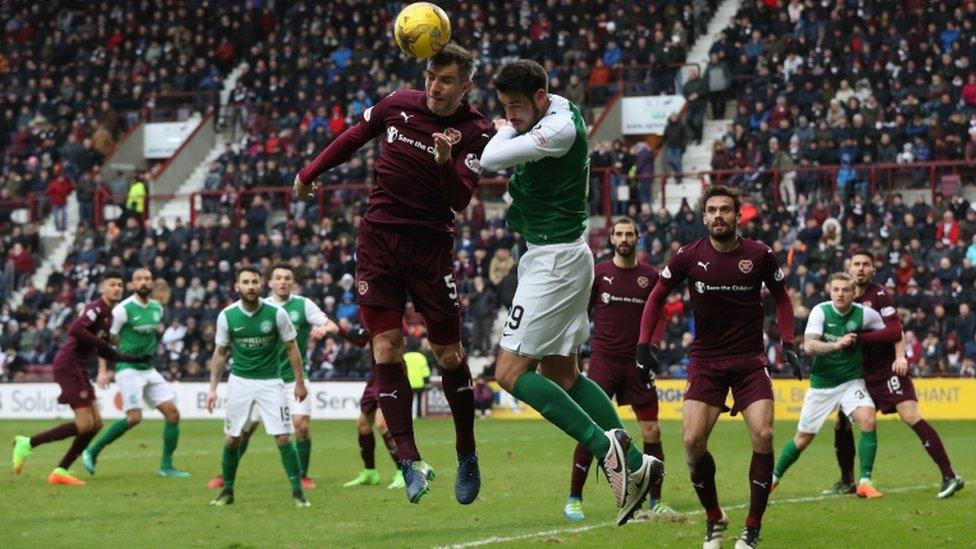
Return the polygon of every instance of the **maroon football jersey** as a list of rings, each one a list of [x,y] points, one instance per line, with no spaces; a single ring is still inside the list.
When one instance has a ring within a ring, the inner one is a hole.
[[[365,220],[375,223],[419,226],[443,232],[453,232],[454,213],[442,189],[439,169],[435,161],[433,133],[444,133],[453,141],[452,154],[455,169],[467,186],[475,188],[480,178],[480,156],[493,132],[489,121],[479,112],[464,101],[453,116],[441,117],[434,114],[426,107],[424,90],[400,90],[392,93],[375,105],[365,110],[359,123],[369,140],[382,135],[381,151],[374,165],[376,183],[370,194]]]
[[[885,379],[893,375],[891,367],[895,359],[895,343],[863,343],[863,352],[862,373],[866,379]],[[901,328],[901,323],[894,300],[884,287],[875,283],[870,283],[861,295],[855,298],[855,302],[877,310],[886,324],[895,323]]]
[[[647,299],[658,279],[658,274],[655,268],[642,263],[633,268],[621,268],[614,264],[613,259],[596,264],[594,280],[591,290],[589,309],[591,311],[594,327],[591,339],[591,348],[593,353],[608,354],[633,360],[639,335],[642,313]]]
[[[724,359],[764,353],[763,326],[764,316],[762,288],[764,284],[772,290],[784,287],[785,274],[779,267],[773,251],[766,244],[742,237],[738,246],[730,252],[722,253],[715,250],[707,236],[679,249],[660,274],[660,280],[671,290],[687,278],[696,333],[692,348],[692,357],[702,360]]]
[[[80,315],[72,323],[68,330],[80,327],[99,338],[108,341],[112,320],[111,308],[100,298],[87,304]],[[96,351],[96,347],[81,341],[69,334],[55,356],[53,363],[54,369],[65,368],[82,368],[92,353]]]

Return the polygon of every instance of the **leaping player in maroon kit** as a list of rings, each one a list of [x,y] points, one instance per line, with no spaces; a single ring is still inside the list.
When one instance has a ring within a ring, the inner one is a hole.
[[[613,258],[596,265],[589,306],[594,327],[590,342],[592,351],[587,375],[620,405],[631,405],[639,424],[643,441],[643,453],[664,461],[658,419],[658,399],[655,387],[641,378],[634,362],[634,354],[639,332],[640,320],[646,299],[656,284],[659,274],[654,267],[638,262],[635,255],[639,228],[631,218],[619,218],[613,224],[610,239],[614,252]],[[570,494],[564,508],[564,514],[568,520],[583,520],[582,493],[593,457],[584,445],[578,444],[574,453]],[[650,485],[649,506],[655,514],[674,514],[673,510],[660,502],[662,482]]]
[[[937,498],[949,497],[964,487],[964,481],[954,470],[938,433],[921,415],[914,386],[905,357],[904,339],[897,343],[864,343],[862,371],[869,394],[882,414],[897,413],[904,423],[916,433],[925,449],[938,467],[943,479]],[[855,279],[855,301],[879,311],[887,327],[901,333],[902,328],[894,300],[884,287],[872,282],[876,271],[873,254],[865,251],[857,251],[850,257],[849,272]],[[839,413],[835,434],[835,445],[837,460],[841,470],[841,479],[830,488],[823,494],[846,494],[855,492],[853,469],[855,453],[854,441],[850,423]]]
[[[784,355],[799,379],[801,364],[794,342],[794,315],[783,274],[771,249],[766,244],[738,236],[737,227],[740,219],[741,197],[738,189],[713,184],[702,195],[703,217],[709,236],[681,247],[661,273],[644,309],[637,355],[638,368],[651,380],[659,367],[655,346],[660,340],[660,335],[654,333],[668,294],[687,278],[697,333],[692,347],[688,381],[683,404],[683,440],[692,483],[707,514],[707,528],[703,548],[718,548],[730,521],[719,503],[715,483],[715,461],[707,449],[708,436],[725,407],[728,390],[732,391],[734,402],[731,413],[741,412],[749,430],[753,452],[749,473],[750,505],[745,527],[735,545],[737,549],[756,547],[770,489],[774,464],[773,447],[773,392],[764,355],[762,289],[764,284],[776,302],[776,317],[782,340]]]
[[[136,356],[120,353],[109,341],[109,333],[112,323],[112,309],[122,298],[124,284],[122,273],[109,269],[102,276],[100,287],[102,297],[86,305],[81,313],[69,326],[67,338],[59,349],[53,362],[54,378],[62,390],[57,402],[71,406],[76,420],[30,437],[16,435],[13,450],[13,472],[18,475],[22,470],[26,459],[33,448],[39,445],[71,437],[76,437],[57,467],[48,477],[48,482],[53,485],[84,485],[85,481],[76,478],[68,469],[89,444],[103,425],[98,408],[95,404],[96,396],[85,366],[94,352],[109,361],[146,362],[151,360],[151,356]]]
[[[458,468],[454,494],[459,503],[468,504],[476,499],[481,483],[473,431],[474,407],[471,374],[460,341],[460,302],[453,272],[454,212],[464,210],[480,180],[480,156],[493,131],[489,122],[462,98],[473,86],[474,60],[468,50],[450,43],[427,63],[425,90],[397,90],[363,112],[362,119],[333,142],[297,175],[294,185],[298,198],[307,198],[315,189],[313,182],[320,174],[345,162],[358,148],[382,135],[381,152],[375,164],[375,180],[357,241],[357,300],[365,326],[372,335],[380,407],[396,442],[409,500],[416,504],[427,491],[434,472],[421,458],[414,439],[411,411],[412,393],[403,362],[402,316],[408,293],[425,322],[429,338],[442,373],[443,385],[455,422]]]

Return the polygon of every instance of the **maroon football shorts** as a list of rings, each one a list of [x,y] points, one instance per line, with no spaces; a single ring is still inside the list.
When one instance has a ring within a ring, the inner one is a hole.
[[[369,379],[361,397],[360,404],[361,414],[368,415],[375,413],[378,408],[378,398],[379,386],[375,372],[372,377]]]
[[[590,360],[587,376],[605,391],[609,396],[614,397],[619,405],[630,405],[635,408],[642,408],[646,417],[638,418],[645,421],[657,421],[658,409],[658,399],[656,391],[651,389],[641,380],[633,357],[626,358],[603,354],[592,354]]]
[[[70,367],[66,368],[58,368],[54,369],[53,374],[54,379],[60,387],[61,392],[57,402],[76,408],[84,407],[92,405],[96,399],[95,391],[89,379],[86,371],[80,367]]]
[[[356,300],[358,305],[403,312],[408,295],[427,324],[431,342],[444,345],[460,341],[460,305],[458,289],[453,271],[453,258],[454,240],[451,235],[414,227],[390,227],[364,222],[360,226],[357,244],[357,262]]]
[[[866,381],[868,392],[875,404],[877,409],[883,414],[889,414],[896,413],[896,405],[905,401],[917,401],[916,391],[911,376],[900,376],[892,374],[891,376],[875,378]]]
[[[685,391],[684,400],[696,400],[725,410],[725,402],[731,388],[734,403],[731,412],[733,416],[754,402],[765,399],[774,400],[771,380],[766,369],[768,362],[762,354],[725,359],[701,360],[692,358],[688,370],[688,384]]]

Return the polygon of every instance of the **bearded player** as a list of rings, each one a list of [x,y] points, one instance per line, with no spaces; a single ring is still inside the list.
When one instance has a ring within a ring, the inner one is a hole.
[[[643,442],[643,453],[664,461],[658,419],[658,401],[656,389],[641,379],[634,363],[634,352],[639,333],[640,319],[647,297],[658,280],[658,272],[654,267],[638,262],[635,254],[638,237],[638,226],[631,218],[619,218],[613,223],[610,242],[614,250],[613,258],[596,265],[589,303],[594,329],[591,338],[591,355],[587,376],[610,396],[615,397],[618,405],[631,405],[639,425]],[[564,508],[564,515],[569,520],[583,520],[582,493],[593,457],[583,444],[578,444],[574,453],[570,493]],[[660,502],[663,478],[651,484],[648,505],[654,514],[673,514],[674,510]]]
[[[30,437],[16,435],[13,448],[13,472],[19,475],[32,449],[39,445],[71,437],[76,437],[57,467],[48,477],[48,482],[53,485],[84,485],[85,481],[76,478],[68,469],[88,445],[102,427],[102,420],[97,406],[95,392],[86,370],[86,364],[94,353],[110,361],[118,362],[149,363],[151,356],[120,353],[109,343],[109,334],[113,321],[112,310],[122,297],[124,284],[122,273],[110,269],[102,275],[100,286],[102,297],[87,304],[79,316],[70,324],[66,340],[60,347],[53,362],[54,378],[62,390],[57,402],[71,406],[75,420]]]
[[[745,527],[736,543],[737,549],[757,546],[763,516],[768,500],[774,463],[773,450],[773,392],[764,355],[763,332],[763,285],[776,301],[776,316],[785,355],[796,376],[800,376],[800,362],[794,342],[794,315],[783,274],[772,251],[766,244],[739,236],[737,231],[742,203],[739,189],[714,184],[703,193],[701,204],[708,236],[680,248],[663,271],[645,306],[637,355],[638,368],[651,380],[659,367],[656,345],[661,341],[655,330],[668,294],[687,278],[697,333],[692,348],[688,382],[683,403],[683,440],[692,483],[707,514],[705,548],[718,548],[730,521],[718,501],[715,480],[716,463],[707,448],[708,438],[719,416],[725,409],[725,402],[730,388],[733,396],[732,414],[741,412],[749,430],[753,452],[749,471],[750,505]]]
[[[402,318],[408,294],[425,321],[428,337],[442,372],[444,389],[455,423],[458,465],[454,496],[460,504],[471,504],[477,497],[481,483],[474,437],[474,403],[470,370],[461,343],[460,301],[453,271],[454,212],[465,210],[480,179],[480,155],[492,133],[489,122],[462,97],[473,87],[474,60],[469,51],[450,43],[427,63],[425,90],[397,90],[364,112],[359,122],[336,139],[295,177],[295,195],[306,199],[315,188],[313,181],[321,174],[345,162],[358,149],[377,137],[384,136],[375,166],[375,180],[357,242],[357,301],[366,328],[371,334],[381,409],[396,443],[409,501],[416,504],[428,492],[434,469],[422,460],[414,439],[411,411],[413,396],[403,360]]]
[[[870,396],[882,414],[897,413],[903,422],[913,430],[939,470],[943,480],[937,498],[947,498],[964,487],[964,481],[954,470],[938,432],[921,415],[915,390],[905,355],[904,339],[896,343],[887,342],[873,343],[863,342],[863,354],[862,373]],[[855,281],[855,302],[879,311],[888,329],[901,333],[902,327],[893,298],[883,286],[872,282],[876,271],[874,257],[870,252],[858,251],[851,256],[849,270]],[[835,447],[838,464],[841,470],[841,479],[823,494],[841,494],[856,493],[857,487],[854,482],[853,471],[855,453],[854,440],[850,422],[842,415],[838,415],[835,433]]]

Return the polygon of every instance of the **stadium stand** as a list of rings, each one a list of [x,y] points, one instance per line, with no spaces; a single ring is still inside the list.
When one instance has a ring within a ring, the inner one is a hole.
[[[420,83],[422,66],[401,56],[387,36],[393,12],[382,2],[332,3],[220,4],[168,1],[159,12],[145,5],[110,1],[96,15],[19,1],[5,4],[0,96],[0,201],[36,193],[42,215],[71,184],[85,213],[74,251],[42,289],[27,280],[41,251],[36,224],[4,225],[0,248],[6,259],[1,293],[28,284],[21,307],[0,309],[2,381],[46,380],[48,364],[78,304],[91,299],[98,274],[109,267],[151,266],[159,278],[155,295],[167,305],[158,363],[172,379],[203,379],[213,344],[214,318],[231,297],[230,276],[237,264],[289,262],[298,269],[303,293],[346,322],[357,321],[351,290],[355,273],[354,242],[376,151],[369,147],[323,179],[338,190],[308,205],[287,199],[295,172],[363,111],[391,90]],[[973,174],[955,165],[918,165],[917,161],[976,161],[976,40],[973,3],[872,3],[859,13],[840,2],[794,2],[746,2],[710,49],[711,63],[701,71],[713,117],[736,112],[724,135],[712,145],[714,171],[702,180],[742,185],[753,197],[743,217],[745,235],[768,242],[786,266],[801,320],[811,305],[823,299],[822,282],[854,248],[869,248],[879,260],[879,277],[893,289],[906,321],[913,371],[918,375],[973,375],[976,322],[969,307],[976,295],[976,210],[956,189],[971,186]],[[456,39],[477,51],[479,65],[470,99],[489,117],[501,114],[490,79],[496,67],[515,56],[534,56],[548,68],[554,91],[585,107],[589,121],[616,94],[686,92],[680,69],[716,2],[658,2],[632,14],[623,2],[528,2],[458,3],[452,11]],[[247,67],[230,94],[226,150],[209,167],[199,215],[167,227],[130,210],[107,222],[96,213],[96,195],[125,202],[96,169],[126,129],[148,116],[144,101],[170,93],[204,90],[194,109],[210,110],[224,75],[241,62]],[[465,307],[463,342],[474,355],[493,356],[493,320],[510,306],[522,243],[506,229],[496,201],[499,187],[488,183],[457,221],[456,274]],[[642,227],[640,250],[647,262],[660,268],[679,246],[703,235],[699,212],[686,202],[677,213],[653,206],[664,149],[621,141],[592,143],[593,213],[634,216]],[[357,349],[331,342],[314,348],[312,379],[364,377],[370,365]],[[669,300],[665,358],[672,376],[684,376],[685,351],[693,335],[685,294]],[[704,139],[698,119],[691,130],[680,117],[674,122],[680,144]],[[418,315],[407,314],[404,329],[420,343],[425,335]],[[605,241],[593,241],[598,261],[609,253]],[[899,164],[876,176],[867,165]],[[609,190],[621,186],[632,188],[626,200]],[[941,192],[915,192],[937,183]]]

